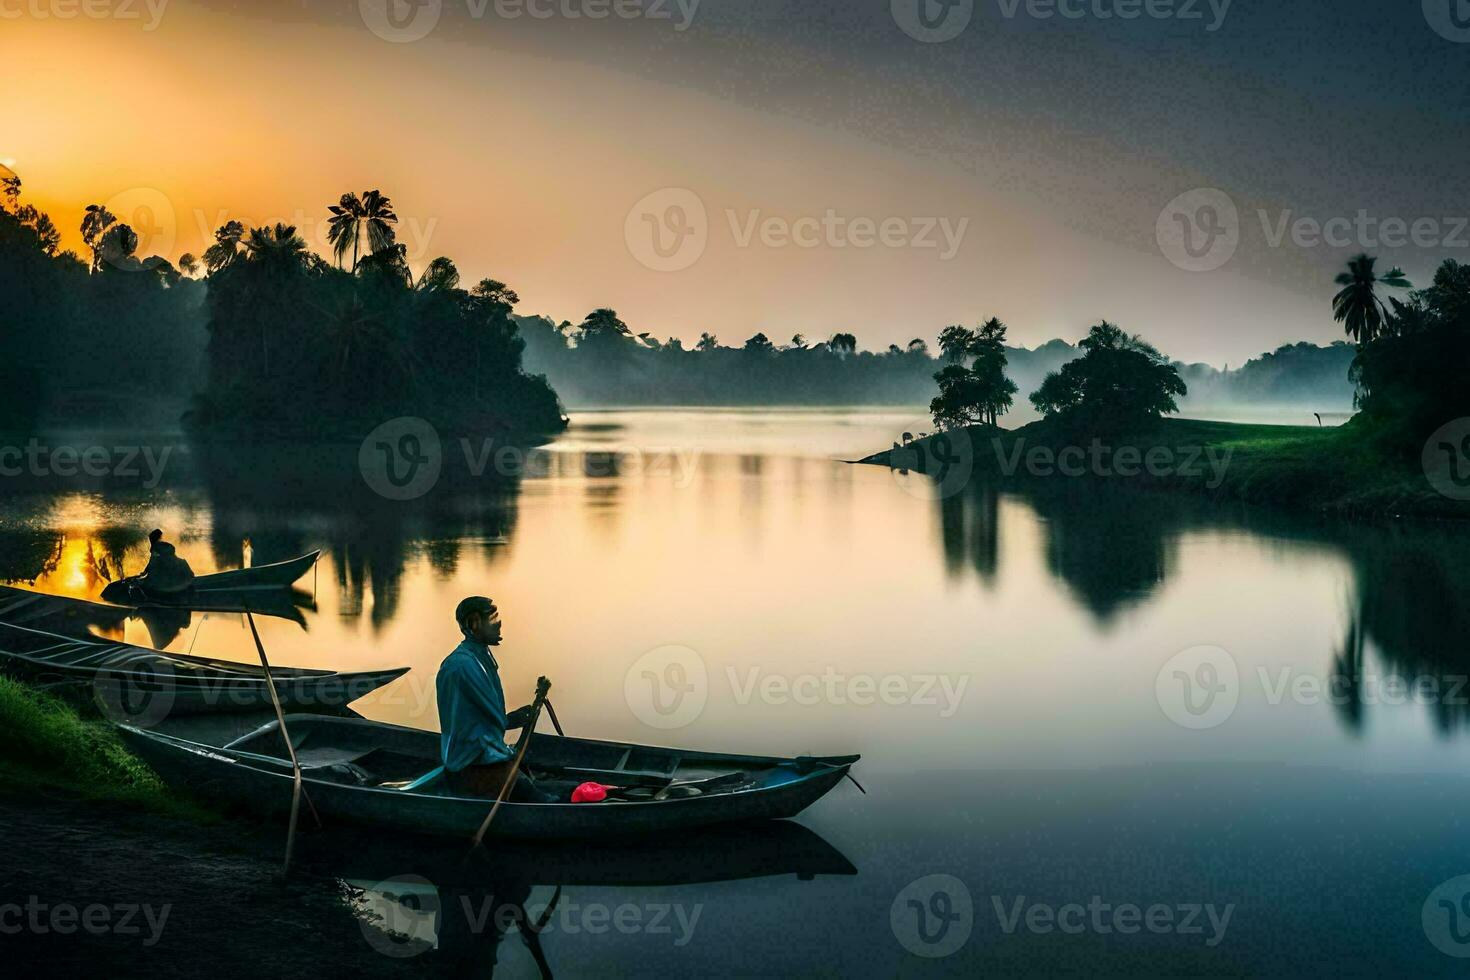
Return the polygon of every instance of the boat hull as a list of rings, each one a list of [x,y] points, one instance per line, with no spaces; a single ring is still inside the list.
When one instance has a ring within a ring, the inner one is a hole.
[[[188,589],[162,594],[148,593],[127,580],[112,583],[101,594],[106,601],[129,605],[144,603],[163,606],[197,608],[208,605],[213,596],[228,596],[232,605],[241,602],[240,594],[258,590],[288,588],[313,567],[320,556],[320,550],[282,562],[198,576]]]
[[[487,835],[498,838],[559,840],[631,837],[725,824],[794,817],[835,787],[845,777],[856,757],[815,760],[805,774],[792,769],[788,777],[748,789],[686,798],[602,804],[538,803],[504,803]],[[262,765],[234,757],[229,748],[221,749],[123,725],[119,730],[131,749],[172,785],[187,786],[191,792],[256,812],[276,814],[289,811],[294,781],[289,766]],[[344,784],[315,777],[308,770],[302,781],[313,808],[324,823],[356,824],[403,832],[469,839],[476,835],[494,801]],[[584,745],[613,745],[538,735],[535,743],[561,742]],[[701,760],[747,762],[751,757],[704,755]],[[796,760],[760,760],[763,764],[791,763]]]

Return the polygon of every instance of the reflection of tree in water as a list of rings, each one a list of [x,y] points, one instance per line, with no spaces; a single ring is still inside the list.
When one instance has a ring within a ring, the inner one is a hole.
[[[37,580],[56,571],[62,556],[64,537],[60,531],[22,526],[0,528],[0,581],[7,583],[21,583],[34,584]]]
[[[1356,607],[1347,628],[1347,644],[1371,644],[1386,675],[1400,679],[1404,698],[1424,704],[1442,733],[1454,733],[1470,723],[1470,650],[1465,642],[1470,635],[1470,602],[1466,602],[1466,587],[1470,580],[1470,539],[1461,528],[1415,527],[1356,527],[1344,540],[1356,579]],[[1339,657],[1333,668],[1333,682],[1356,692],[1360,686],[1353,683],[1352,660]],[[1362,693],[1339,705],[1348,724],[1362,726]],[[1428,694],[1414,694],[1416,684],[1427,685]],[[1358,678],[1362,675],[1361,648],[1357,655]],[[1373,694],[1383,698],[1381,677]]]
[[[998,567],[999,547],[999,493],[991,483],[982,480],[972,482],[963,492],[942,497],[938,500],[941,537],[947,573],[954,579],[970,566],[975,570],[986,588],[993,587]]]
[[[1048,568],[1102,624],[1107,624],[1126,608],[1152,597],[1177,564],[1177,540],[1188,524],[1185,501],[1092,482],[1068,480],[1063,484],[1039,486],[1026,497],[1044,524],[1044,554]]]
[[[222,565],[240,565],[243,539],[251,540],[254,564],[266,564],[323,546],[332,556],[342,616],[361,617],[371,593],[370,622],[379,629],[396,617],[400,584],[409,561],[423,554],[437,571],[452,573],[459,563],[464,539],[481,542],[487,562],[499,560],[505,538],[514,527],[520,481],[490,473],[475,479],[447,465],[438,483],[426,495],[411,501],[388,501],[372,491],[358,470],[356,447],[281,446],[199,450],[196,454],[213,510],[212,550]]]

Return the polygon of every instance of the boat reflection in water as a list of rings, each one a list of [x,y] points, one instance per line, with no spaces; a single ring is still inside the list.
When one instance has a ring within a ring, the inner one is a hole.
[[[640,933],[682,946],[691,941],[710,893],[702,890],[698,904],[646,900],[643,890],[786,877],[808,882],[820,876],[856,876],[857,870],[841,852],[809,828],[787,820],[704,829],[669,838],[640,838],[612,843],[524,842],[491,845],[471,854],[463,844],[411,837],[388,841],[354,832],[315,836],[302,841],[302,869],[339,882],[359,919],[365,941],[390,958],[421,959],[424,966],[455,973],[491,974],[502,956],[501,943],[514,932],[543,977],[553,976],[556,934]]]

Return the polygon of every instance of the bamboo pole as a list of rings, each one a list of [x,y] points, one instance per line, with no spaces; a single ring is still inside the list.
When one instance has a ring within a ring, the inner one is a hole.
[[[302,771],[288,731],[282,706],[275,686],[267,656],[251,612],[246,610],[247,621],[264,671],[264,675],[293,770],[293,793],[289,822],[283,873],[289,873],[293,855],[300,800],[304,792]],[[312,806],[314,817],[316,809]]]

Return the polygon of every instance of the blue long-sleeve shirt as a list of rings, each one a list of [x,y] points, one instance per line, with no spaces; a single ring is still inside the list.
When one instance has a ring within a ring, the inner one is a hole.
[[[441,754],[445,769],[451,772],[458,772],[469,766],[494,764],[511,759],[514,753],[505,742],[507,719],[505,699],[496,661],[486,646],[467,638],[441,663],[436,682],[441,731]]]

